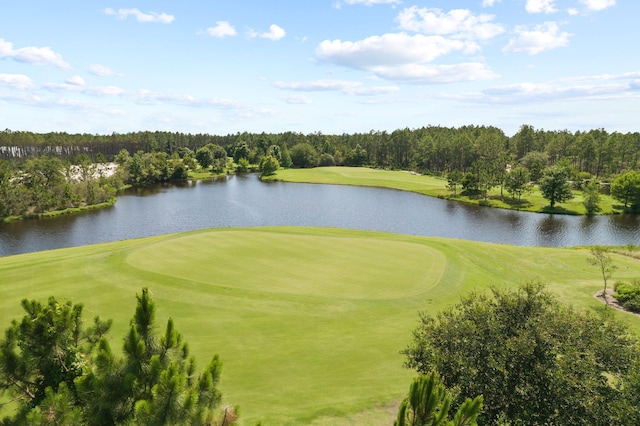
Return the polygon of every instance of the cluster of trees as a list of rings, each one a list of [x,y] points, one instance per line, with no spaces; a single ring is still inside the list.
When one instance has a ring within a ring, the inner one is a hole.
[[[531,180],[538,180],[541,166],[551,165],[565,159],[573,170],[599,177],[615,176],[623,171],[637,169],[640,161],[640,133],[609,133],[603,129],[580,132],[538,130],[524,124],[515,135],[507,137],[502,130],[491,126],[465,126],[457,128],[431,126],[414,129],[399,129],[390,133],[385,131],[335,135],[326,135],[319,132],[307,134],[288,132],[273,134],[236,133],[223,136],[164,132],[139,132],[123,134],[100,135],[56,133],[39,134],[6,130],[0,133],[0,157],[6,158],[44,153],[71,156],[83,151],[93,157],[99,153],[110,159],[123,149],[133,153],[138,151],[153,152],[158,151],[172,154],[182,148],[188,148],[194,151],[209,144],[222,146],[232,157],[239,146],[246,145],[246,157],[251,164],[258,164],[273,144],[291,150],[294,166],[306,167],[320,164],[357,165],[367,164],[376,167],[413,170],[443,175],[455,170],[465,173],[476,168],[503,170],[506,164],[523,164],[531,173]],[[293,146],[298,146],[297,154],[293,155]]]
[[[75,157],[75,164],[65,162],[57,157],[44,156],[31,158],[25,161],[19,169],[6,160],[0,160],[0,218],[5,217],[46,212],[102,203],[114,199],[117,189],[122,185],[119,174],[108,177],[102,174],[86,155],[82,154]]]
[[[228,159],[232,157],[238,172],[258,170],[267,176],[279,167],[307,167],[341,165],[404,169],[445,176],[454,195],[460,191],[468,195],[481,197],[487,202],[488,191],[499,186],[501,195],[505,191],[520,202],[523,195],[532,190],[532,183],[536,182],[552,208],[572,197],[572,189],[583,189],[587,212],[594,215],[599,209],[599,181],[612,182],[611,194],[633,212],[640,209],[640,133],[608,133],[602,129],[580,132],[534,130],[530,125],[523,125],[515,135],[508,137],[500,129],[489,126],[466,126],[455,128],[433,126],[416,129],[335,135],[293,133],[265,134],[240,133],[223,136],[161,132],[145,132],[105,135],[72,135],[64,133],[35,134],[28,132],[0,131],[0,155],[15,161],[39,154],[55,154],[64,159],[82,152],[96,161],[120,157],[124,152],[131,155],[128,166],[131,184],[184,178],[189,169],[199,166],[220,174],[229,168]]]
[[[189,157],[183,159],[176,153],[170,157],[166,152],[150,152],[138,151],[131,156],[127,150],[123,149],[114,158],[115,162],[119,165],[120,175],[124,183],[133,185],[151,183],[165,182],[171,180],[183,180],[188,178],[188,173],[189,169],[195,166],[195,162]]]
[[[188,345],[176,330],[172,318],[168,320],[164,334],[158,337],[154,332],[155,305],[145,288],[137,298],[137,307],[124,340],[122,357],[114,355],[106,337],[112,322],[95,318],[92,327],[85,328],[82,319],[82,305],[60,302],[51,297],[45,305],[37,301],[22,300],[25,314],[21,321],[14,320],[0,343],[0,391],[8,394],[17,408],[12,416],[4,418],[1,424],[60,425],[119,425],[134,424],[157,425],[232,425],[237,419],[237,409],[226,408],[221,412],[215,411],[221,401],[221,392],[217,389],[222,365],[216,354],[202,372],[197,373],[194,357],[189,355]]]
[[[637,340],[621,322],[615,320],[606,309],[602,315],[576,311],[561,304],[539,283],[526,283],[516,291],[493,289],[491,296],[476,293],[462,299],[460,303],[434,317],[421,314],[419,327],[414,331],[413,341],[403,352],[407,358],[406,365],[425,375],[435,372],[441,376],[444,385],[452,390],[451,408],[462,408],[466,399],[483,395],[483,406],[477,424],[576,425],[640,425],[640,351]]]

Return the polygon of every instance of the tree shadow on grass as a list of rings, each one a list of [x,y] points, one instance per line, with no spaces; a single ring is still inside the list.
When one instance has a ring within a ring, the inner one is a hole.
[[[540,211],[543,213],[556,214],[575,215],[579,215],[579,213],[575,211],[569,210],[561,206],[555,206],[552,208],[551,206],[546,206]]]
[[[504,197],[506,198],[501,199],[501,201],[508,205],[510,208],[518,210],[527,208],[533,206],[532,202],[531,204],[527,199],[522,199],[518,200],[517,198]]]

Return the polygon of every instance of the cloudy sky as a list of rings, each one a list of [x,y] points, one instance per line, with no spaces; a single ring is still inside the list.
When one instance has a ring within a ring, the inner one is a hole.
[[[0,128],[41,132],[55,131],[99,133],[158,130],[219,134],[250,132],[352,133],[428,126],[494,125],[512,135],[523,123],[550,130],[586,130],[596,128],[624,132],[640,130],[640,25],[640,3],[636,0],[280,0],[179,1],[3,0],[0,16]]]

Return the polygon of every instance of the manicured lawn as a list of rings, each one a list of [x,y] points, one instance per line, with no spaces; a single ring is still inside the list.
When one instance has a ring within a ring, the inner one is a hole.
[[[362,167],[318,167],[307,169],[281,169],[273,176],[267,179],[294,182],[336,184],[383,187],[409,191],[431,196],[445,198],[478,205],[484,199],[477,197],[470,197],[458,194],[454,197],[452,192],[447,189],[447,180],[443,178],[417,175],[409,172],[373,169]],[[505,190],[500,195],[500,188],[497,187],[488,192],[488,202],[490,206],[494,207],[535,212],[571,214],[584,215],[586,211],[583,205],[583,199],[581,191],[574,191],[574,198],[564,203],[557,203],[554,209],[549,209],[549,202],[542,195],[536,186],[532,192],[523,195],[520,201],[511,197]],[[608,195],[602,194],[600,198],[601,214],[623,213],[623,206]]]
[[[21,317],[20,299],[27,297],[44,301],[50,296],[84,303],[87,322],[95,315],[115,319],[111,335],[113,351],[120,352],[123,336],[135,306],[135,293],[148,286],[156,303],[158,326],[161,330],[167,317],[172,316],[202,367],[217,352],[224,363],[222,386],[225,402],[240,405],[243,425],[253,425],[260,420],[266,425],[306,425],[391,424],[399,403],[414,374],[402,367],[403,358],[399,353],[409,342],[420,311],[434,313],[458,301],[460,296],[473,291],[486,291],[490,285],[514,287],[524,280],[538,279],[547,282],[560,299],[581,308],[605,309],[593,296],[602,286],[598,271],[587,263],[588,249],[529,248],[446,239],[324,228],[273,227],[263,228],[207,230],[0,258],[0,325],[6,329],[11,319]],[[617,268],[613,279],[640,278],[640,261],[620,255],[612,255]],[[640,318],[617,312],[636,332],[640,331]]]

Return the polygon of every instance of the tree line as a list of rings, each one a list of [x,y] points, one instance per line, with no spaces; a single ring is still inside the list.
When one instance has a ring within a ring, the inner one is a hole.
[[[335,135],[293,133],[267,134],[241,133],[223,136],[161,132],[140,132],[125,134],[97,135],[57,133],[39,134],[6,130],[0,133],[0,199],[4,204],[0,217],[56,210],[101,202],[113,196],[115,184],[106,180],[87,179],[85,184],[73,184],[56,179],[30,183],[29,177],[37,176],[33,164],[46,168],[68,164],[114,161],[123,166],[120,181],[133,185],[187,178],[189,172],[198,169],[215,173],[259,171],[264,175],[273,174],[278,167],[308,167],[342,165],[411,170],[446,177],[453,196],[460,190],[464,195],[483,198],[486,205],[489,191],[499,186],[501,199],[504,190],[520,202],[522,195],[532,190],[531,182],[536,182],[551,208],[573,197],[572,189],[583,190],[587,214],[596,214],[599,209],[599,182],[611,183],[611,194],[622,203],[627,211],[640,211],[640,133],[608,133],[602,129],[580,132],[538,130],[524,124],[514,136],[508,138],[498,127],[468,126],[457,128],[433,126],[416,129]]]
[[[15,159],[44,154],[66,157],[84,153],[93,158],[99,155],[111,159],[124,148],[132,154],[139,151],[150,152],[165,152],[170,155],[184,147],[194,151],[209,144],[222,146],[231,157],[237,148],[245,144],[248,148],[247,159],[252,164],[258,164],[272,145],[291,150],[295,147],[299,155],[292,156],[293,166],[304,167],[320,165],[369,165],[374,167],[415,170],[421,172],[443,175],[455,170],[465,172],[489,163],[495,167],[516,163],[530,156],[529,162],[543,162],[546,167],[564,159],[574,170],[598,177],[614,176],[624,171],[637,169],[640,161],[640,132],[629,133],[609,132],[603,129],[576,132],[535,129],[529,125],[522,125],[517,133],[509,137],[500,129],[492,126],[466,126],[455,128],[431,126],[414,129],[399,129],[392,132],[373,130],[367,133],[332,135],[317,132],[306,134],[293,132],[275,133],[240,133],[223,135],[189,134],[174,132],[140,132],[105,135],[54,133],[39,134],[30,132],[6,130],[0,133],[0,158]]]

